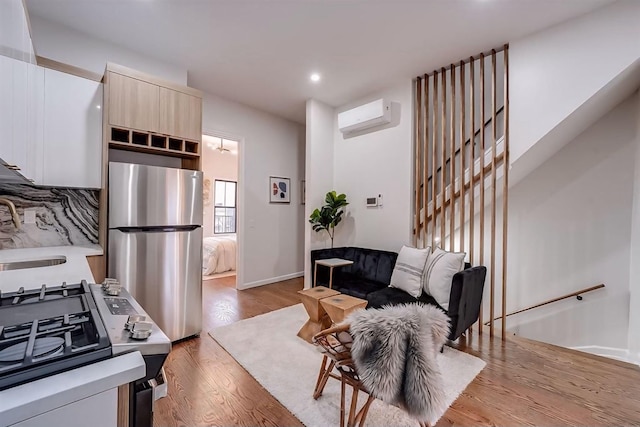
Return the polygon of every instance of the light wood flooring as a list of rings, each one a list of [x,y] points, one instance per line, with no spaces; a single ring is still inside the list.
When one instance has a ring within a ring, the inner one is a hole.
[[[462,339],[455,347],[484,359],[487,366],[448,410],[438,424],[442,426],[455,425],[475,426],[480,425],[640,425],[640,367],[517,337],[508,337],[504,342],[498,337],[490,339],[487,332],[479,336],[476,329],[473,335]],[[298,303],[297,291],[302,289],[302,278],[242,291],[234,289],[235,277],[205,281],[204,286],[204,324],[202,336],[176,344],[165,366],[169,387],[169,396],[156,402],[154,426],[301,426],[300,422],[261,386],[223,349],[207,333],[210,329]]]

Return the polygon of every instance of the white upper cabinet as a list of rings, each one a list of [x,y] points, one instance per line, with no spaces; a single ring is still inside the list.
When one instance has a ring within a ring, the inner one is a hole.
[[[0,158],[10,167],[29,180],[35,181],[42,177],[38,172],[37,160],[33,155],[42,140],[42,103],[44,80],[44,71],[35,65],[0,55],[0,111]]]
[[[44,86],[44,111],[43,168],[42,185],[64,187],[101,188],[102,148],[102,87],[100,83],[53,70],[45,69]]]
[[[0,0],[0,55],[7,56],[29,63],[35,64],[35,56],[26,16],[23,0]]]
[[[42,67],[0,55],[0,144],[0,158],[8,167],[36,185],[63,187],[101,188],[102,148],[102,87],[100,83]]]

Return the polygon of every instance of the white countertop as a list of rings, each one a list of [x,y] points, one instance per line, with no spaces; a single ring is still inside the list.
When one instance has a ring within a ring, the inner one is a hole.
[[[144,360],[140,352],[133,352],[68,371],[8,389],[0,391],[0,426],[10,425],[105,391],[144,377],[146,370]],[[90,425],[89,419],[86,425]]]
[[[0,271],[0,292],[11,292],[16,291],[22,286],[26,289],[38,288],[43,284],[58,286],[64,281],[71,283],[78,283],[83,279],[89,282],[95,282],[86,259],[87,256],[102,255],[104,250],[98,245],[90,246],[64,246],[18,249],[8,249],[0,250],[0,263],[44,259],[57,256],[63,256],[67,259],[65,263],[53,266],[5,271]]]

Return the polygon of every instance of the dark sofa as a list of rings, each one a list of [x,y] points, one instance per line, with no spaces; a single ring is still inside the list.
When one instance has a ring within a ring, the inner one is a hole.
[[[471,267],[468,263],[464,270],[455,274],[453,278],[448,311],[439,306],[432,297],[424,293],[417,299],[399,289],[388,287],[398,254],[394,252],[354,247],[342,247],[330,249],[311,250],[311,264],[313,269],[317,259],[340,258],[355,261],[352,265],[334,269],[333,288],[345,294],[368,300],[367,308],[377,308],[387,305],[415,302],[420,302],[437,306],[447,313],[451,320],[451,331],[449,339],[455,340],[478,319],[480,305],[486,274],[486,267],[482,266]],[[319,266],[317,272],[317,282],[313,286],[319,285],[328,286],[329,278],[329,268]]]

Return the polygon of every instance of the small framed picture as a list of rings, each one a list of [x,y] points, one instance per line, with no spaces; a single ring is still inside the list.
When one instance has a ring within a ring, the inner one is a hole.
[[[270,203],[290,203],[291,188],[290,183],[290,179],[288,178],[270,176]]]
[[[305,205],[306,201],[306,182],[305,180],[301,180],[301,204],[304,205]]]

